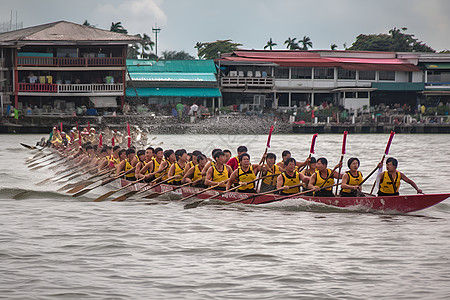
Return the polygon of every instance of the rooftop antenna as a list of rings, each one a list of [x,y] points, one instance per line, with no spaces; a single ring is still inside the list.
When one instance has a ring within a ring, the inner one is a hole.
[[[155,33],[155,53],[157,57],[158,55],[158,40],[157,38],[158,34],[161,30],[162,29],[157,27],[157,23],[155,23],[155,27],[152,28],[152,32]]]

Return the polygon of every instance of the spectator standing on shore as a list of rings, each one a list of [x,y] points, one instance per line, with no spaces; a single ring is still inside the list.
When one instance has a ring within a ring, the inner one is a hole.
[[[189,114],[195,116],[197,116],[198,108],[198,104],[197,106],[196,102],[193,102],[192,107],[191,105]]]
[[[123,113],[124,114],[128,114],[129,110],[130,112],[130,107],[128,103],[129,102],[125,102],[122,109]]]
[[[178,119],[181,120],[182,118],[183,111],[184,109],[184,105],[182,103],[178,103],[176,106],[176,110],[178,114]]]

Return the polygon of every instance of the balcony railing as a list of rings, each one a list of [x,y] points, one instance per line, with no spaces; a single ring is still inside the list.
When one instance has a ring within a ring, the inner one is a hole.
[[[119,92],[123,92],[123,83],[111,84],[50,84],[28,83],[19,83],[19,92],[40,93],[94,93],[92,94],[98,93]]]
[[[121,57],[107,57],[103,58],[99,57],[81,57],[77,58],[55,57],[18,57],[18,66],[53,66],[64,67],[81,66],[85,67],[92,66],[124,66],[126,61]]]
[[[273,77],[222,77],[221,79],[221,83],[222,87],[271,87],[274,85],[274,81]]]

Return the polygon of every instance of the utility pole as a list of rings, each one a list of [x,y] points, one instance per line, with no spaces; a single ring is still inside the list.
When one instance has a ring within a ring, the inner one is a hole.
[[[155,27],[152,28],[152,32],[155,33],[155,53],[157,57],[158,54],[158,40],[157,38],[158,34],[161,30],[161,28],[158,28],[156,23],[155,22]]]

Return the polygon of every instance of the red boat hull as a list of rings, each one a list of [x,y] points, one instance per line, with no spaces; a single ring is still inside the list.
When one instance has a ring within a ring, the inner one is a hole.
[[[323,204],[328,206],[344,208],[353,208],[357,210],[365,210],[391,213],[406,213],[421,210],[430,207],[439,203],[450,197],[450,193],[444,194],[428,194],[406,195],[394,196],[372,197],[318,197],[300,196],[292,198]],[[285,196],[275,195],[256,195],[244,193],[230,192],[213,199],[229,202],[234,201],[245,204],[262,204],[285,200],[277,200]],[[176,194],[182,197],[188,197],[202,190],[201,188],[185,186],[170,193]],[[159,193],[172,191],[176,186],[166,184],[162,184],[151,190]],[[196,198],[205,199],[209,198],[220,193],[219,191],[210,190],[195,196]],[[128,188],[132,190],[150,189],[152,187],[138,183]],[[123,186],[131,182],[125,180],[121,180],[119,185]],[[253,196],[243,201],[238,200],[244,199]]]

